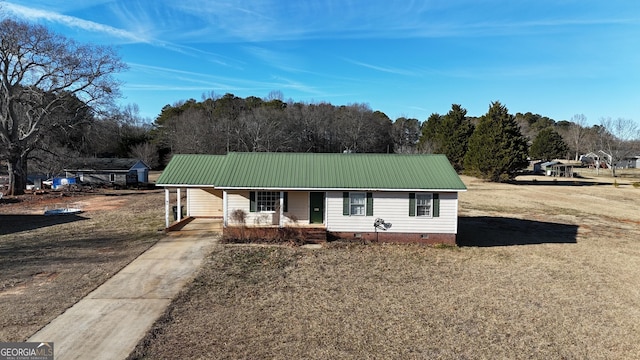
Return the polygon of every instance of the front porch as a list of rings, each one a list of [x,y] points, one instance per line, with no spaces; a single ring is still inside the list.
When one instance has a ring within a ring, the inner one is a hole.
[[[326,228],[325,200],[325,192],[295,191],[259,191],[237,190],[222,190],[211,187],[206,188],[200,187],[183,188],[179,187],[165,187],[165,228],[170,229],[185,218],[197,218],[202,217],[221,218],[224,228],[229,227],[284,228],[288,227],[299,228]]]

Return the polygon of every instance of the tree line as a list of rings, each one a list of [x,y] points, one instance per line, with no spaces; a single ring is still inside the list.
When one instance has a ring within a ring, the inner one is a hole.
[[[175,153],[224,154],[231,151],[399,153],[444,153],[457,171],[496,181],[511,179],[533,159],[575,158],[588,151],[604,150],[611,165],[630,155],[640,155],[638,124],[628,119],[601,119],[600,125],[588,126],[584,115],[576,115],[570,120],[557,121],[531,112],[512,115],[504,105],[497,101],[490,104],[487,113],[479,117],[467,116],[467,111],[460,104],[453,104],[450,111],[443,115],[435,113],[424,121],[402,117],[392,120],[385,114],[360,103],[340,105],[286,101],[278,90],[263,98],[252,96],[242,98],[229,93],[219,96],[213,92],[203,95],[201,101],[191,99],[164,106],[154,121],[141,118],[136,104],[119,107],[114,106],[120,84],[114,75],[127,67],[111,48],[80,44],[50,32],[42,26],[6,19],[0,22],[0,152],[0,161],[9,173],[9,194],[23,193],[28,173],[60,174],[64,165],[75,157],[135,157],[160,170]]]

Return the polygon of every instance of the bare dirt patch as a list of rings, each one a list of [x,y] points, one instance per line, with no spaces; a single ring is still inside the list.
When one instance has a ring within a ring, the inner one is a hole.
[[[464,246],[456,248],[432,248],[423,246],[331,243],[320,249],[262,246],[219,245],[192,284],[180,295],[130,358],[180,358],[191,357],[227,359],[243,358],[310,359],[340,358],[511,359],[626,359],[638,356],[640,348],[640,190],[626,185],[615,187],[605,179],[559,180],[560,185],[546,178],[524,178],[517,184],[495,184],[465,177],[469,191],[460,195],[461,235]]]
[[[15,198],[5,197],[0,205],[0,341],[23,341],[58,315],[105,281],[157,241],[163,234],[157,230],[163,228],[164,198],[161,191],[104,191],[97,193],[82,193],[62,195],[58,193],[27,195]],[[80,207],[84,212],[76,215],[54,216],[43,216],[44,208],[61,206]]]

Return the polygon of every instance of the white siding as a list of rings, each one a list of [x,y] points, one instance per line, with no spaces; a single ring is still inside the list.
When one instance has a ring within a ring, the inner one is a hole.
[[[250,212],[250,204],[249,191],[240,191],[236,192],[228,191],[227,195],[228,199],[228,212],[229,216],[228,223],[231,225],[240,225],[235,223],[234,223],[231,215],[234,211],[239,209],[244,211],[246,214],[246,225],[271,225],[274,220],[270,213],[266,213]]]
[[[386,232],[409,233],[436,233],[453,234],[457,233],[457,216],[458,206],[457,193],[440,193],[440,217],[427,217],[409,216],[409,193],[395,192],[373,192],[373,216],[343,216],[343,192],[327,192],[327,217],[326,221],[328,230],[338,232],[373,232],[375,219],[381,218],[387,223],[391,223],[392,227]]]
[[[188,215],[196,217],[200,216],[202,217],[223,216],[222,190],[187,188],[188,208]]]
[[[290,216],[295,216],[298,224],[309,224],[309,192],[293,192],[289,191],[288,194],[288,211],[284,213],[285,219],[285,224],[293,224],[293,221],[291,221]]]

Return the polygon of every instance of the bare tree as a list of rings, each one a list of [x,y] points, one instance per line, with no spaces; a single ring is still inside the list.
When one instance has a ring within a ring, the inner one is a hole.
[[[601,127],[606,131],[602,131],[599,138],[600,150],[612,172],[612,176],[616,177],[616,168],[624,166],[623,161],[630,156],[636,156],[640,150],[640,129],[637,123],[630,119],[618,118],[614,120],[610,118],[603,118],[601,121]]]
[[[392,122],[384,113],[377,111],[373,112],[367,104],[356,104],[358,103],[339,107],[336,113],[333,128],[334,134],[339,144],[339,150],[345,152],[371,153],[378,152],[387,152],[392,150],[393,142],[391,135],[392,129]]]
[[[277,109],[266,107],[261,107],[242,113],[238,120],[240,134],[239,138],[243,145],[243,150],[253,152],[276,151],[291,151],[290,144],[290,139],[285,122],[286,118],[284,111]]]
[[[308,104],[301,109],[302,117],[304,123],[303,128],[303,135],[306,142],[300,147],[300,151],[309,152],[334,152],[341,151],[338,144],[338,138],[334,126],[337,109],[332,105],[328,103],[318,103],[316,104]]]
[[[159,164],[159,160],[158,149],[154,145],[149,142],[145,142],[137,145],[133,147],[131,151],[131,155],[136,158],[141,160],[150,167],[153,168],[157,167]]]
[[[212,153],[209,148],[211,144],[211,127],[204,110],[193,107],[189,107],[170,123],[175,127],[175,131],[172,131],[172,141],[174,153],[184,153],[201,154]]]
[[[586,135],[587,127],[586,129],[587,121],[586,117],[582,114],[575,114],[571,119],[572,125],[568,128],[567,132],[567,136],[570,143],[573,147],[575,151],[575,161],[579,160],[580,152],[582,149],[583,141]]]
[[[2,145],[0,149],[0,158],[7,160],[10,183],[9,194],[16,195],[24,193],[27,175],[27,160],[30,152],[34,150],[44,134],[52,127],[57,125],[54,117],[49,116],[65,104],[64,98],[72,95],[95,109],[112,102],[113,98],[118,95],[118,83],[111,75],[127,68],[111,48],[79,44],[74,41],[48,31],[45,27],[4,18],[0,23],[0,141]]]
[[[404,117],[397,118],[392,126],[392,136],[394,144],[394,153],[415,153],[416,149],[421,133],[420,122],[416,119],[408,119]]]

